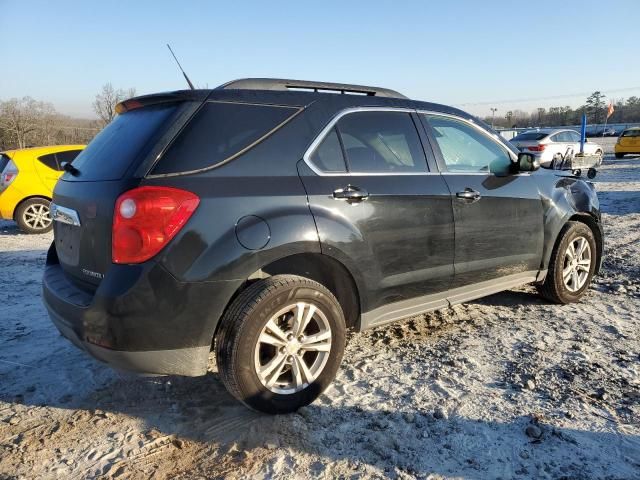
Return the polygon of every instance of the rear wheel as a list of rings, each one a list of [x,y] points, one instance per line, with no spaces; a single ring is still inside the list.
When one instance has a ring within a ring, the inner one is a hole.
[[[15,219],[20,229],[26,233],[33,234],[46,233],[52,229],[52,220],[50,214],[50,201],[44,198],[31,198],[21,203],[17,208],[15,214]]]
[[[617,159],[621,159],[623,158],[625,154],[623,153],[615,153],[615,158]]]
[[[221,379],[231,394],[251,408],[267,413],[289,413],[311,403],[324,391],[334,378],[343,356],[346,328],[342,309],[333,294],[319,283],[302,277],[290,275],[278,275],[253,283],[237,297],[224,315],[216,340],[216,357]]]
[[[580,222],[568,222],[562,231],[552,253],[546,280],[538,288],[541,295],[552,302],[565,304],[578,301],[587,289],[593,276],[597,262],[597,252],[595,240],[592,230],[586,225]]]

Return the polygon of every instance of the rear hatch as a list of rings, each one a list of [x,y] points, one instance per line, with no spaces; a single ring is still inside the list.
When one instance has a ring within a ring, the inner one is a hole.
[[[623,132],[619,139],[619,143],[621,146],[632,147],[640,147],[640,129],[633,129],[631,130],[627,130]]]
[[[111,265],[111,236],[114,206],[117,198],[124,192],[138,185],[153,161],[202,102],[194,93],[184,98],[149,96],[131,100],[119,105],[120,114],[101,131],[73,163],[74,171],[65,173],[55,187],[53,198],[55,206],[51,213],[58,219],[54,223],[54,241],[59,261],[68,278],[85,290],[94,291]]]

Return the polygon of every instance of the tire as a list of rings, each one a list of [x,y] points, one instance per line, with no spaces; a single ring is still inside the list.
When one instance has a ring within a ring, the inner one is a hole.
[[[39,234],[51,231],[53,227],[53,223],[50,214],[50,200],[43,198],[31,198],[20,203],[16,209],[14,217],[20,229],[24,232],[30,234]]]
[[[625,154],[623,153],[615,153],[615,158],[617,159],[621,159],[623,158]]]
[[[586,224],[579,222],[568,222],[560,233],[551,255],[548,272],[544,283],[538,286],[539,293],[546,299],[555,303],[566,304],[576,302],[582,297],[589,286],[598,260],[595,238],[592,231]],[[576,253],[583,244],[581,240],[585,241],[589,251],[583,250],[583,256],[577,255],[576,263],[572,265],[569,250],[571,244]],[[588,267],[584,259],[587,252],[589,256]],[[568,272],[568,279],[564,276]]]
[[[342,308],[332,293],[322,285],[307,278],[291,275],[278,275],[255,282],[245,289],[232,303],[223,317],[216,337],[215,348],[218,369],[222,382],[231,394],[250,408],[269,414],[289,413],[313,402],[329,385],[335,377],[344,353],[346,329]],[[301,305],[305,306],[302,310],[304,319],[310,318],[306,327],[302,331],[294,332],[296,315]],[[315,343],[309,339],[325,337],[329,331],[331,336]],[[306,372],[300,362],[307,366]],[[315,308],[310,317],[309,310]]]

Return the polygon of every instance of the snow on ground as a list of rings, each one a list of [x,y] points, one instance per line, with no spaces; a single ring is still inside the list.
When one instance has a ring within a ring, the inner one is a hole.
[[[554,306],[540,299],[532,287],[525,287],[350,337],[345,359],[336,381],[316,403],[288,416],[268,417],[249,411],[232,399],[219,382],[213,362],[208,375],[200,378],[143,378],[116,372],[86,356],[57,334],[40,302],[40,278],[51,235],[29,236],[19,233],[10,221],[0,224],[0,478],[354,478],[594,478],[627,479],[640,477],[640,157],[615,160],[609,154],[597,178],[607,237],[607,256],[603,270],[588,295],[578,305]]]

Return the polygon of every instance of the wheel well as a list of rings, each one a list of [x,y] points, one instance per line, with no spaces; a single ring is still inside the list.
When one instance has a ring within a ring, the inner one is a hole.
[[[33,195],[26,197],[21,200],[16,205],[14,209],[12,215],[15,222],[16,217],[16,213],[21,205],[25,202],[31,199],[44,199],[50,202],[52,201],[52,199],[46,196],[42,195]]]
[[[602,236],[601,230],[598,226],[598,222],[591,214],[587,213],[578,213],[570,217],[569,221],[575,221],[580,222],[588,226],[593,232],[596,243],[597,252],[598,256],[598,260],[595,273],[599,273],[602,261],[603,253],[604,240]]]
[[[316,253],[301,253],[282,258],[271,263],[254,272],[232,297],[229,302],[229,306],[241,291],[254,282],[267,277],[280,274],[298,275],[321,283],[333,293],[342,307],[347,328],[357,328],[359,323],[360,307],[359,295],[355,281],[349,271],[338,261],[328,256]]]

